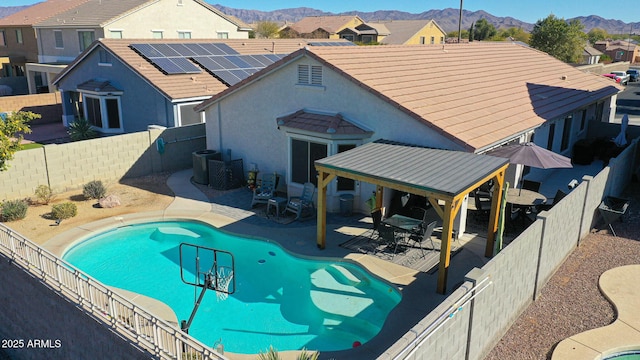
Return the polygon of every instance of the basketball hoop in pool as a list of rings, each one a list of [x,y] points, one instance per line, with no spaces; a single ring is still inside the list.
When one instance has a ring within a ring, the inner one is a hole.
[[[215,290],[218,301],[223,301],[227,299],[229,294],[235,293],[234,260],[233,255],[229,252],[185,243],[181,243],[179,248],[180,250],[180,259],[181,279],[186,284],[202,288],[190,317],[188,321],[181,320],[181,329],[187,333],[190,326],[200,305],[206,291],[211,290]]]

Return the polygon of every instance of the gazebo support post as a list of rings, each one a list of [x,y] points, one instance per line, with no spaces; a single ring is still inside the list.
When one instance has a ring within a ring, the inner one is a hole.
[[[326,245],[326,211],[327,189],[328,184],[336,177],[335,174],[331,174],[324,172],[320,171],[318,175],[318,197],[317,201],[318,205],[317,214],[317,248],[324,249]]]
[[[451,199],[446,199],[445,202],[444,209],[443,226],[441,238],[440,259],[438,273],[437,293],[441,294],[446,294],[448,271],[450,263],[452,232],[454,220],[461,207],[462,202],[460,198]]]
[[[494,246],[497,230],[498,232],[498,226],[500,211],[500,204],[503,196],[502,192],[504,184],[505,175],[505,171],[499,171],[494,178],[495,184],[492,199],[490,218],[489,220],[486,246],[485,251],[485,257],[492,257],[494,254]]]

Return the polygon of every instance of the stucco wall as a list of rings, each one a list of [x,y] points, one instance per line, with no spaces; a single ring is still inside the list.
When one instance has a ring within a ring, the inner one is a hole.
[[[31,124],[49,123],[61,121],[62,108],[61,105],[61,97],[60,93],[56,92],[54,93],[37,94],[16,96],[8,96],[0,97],[0,112],[32,111],[33,112],[42,115],[42,119],[34,120]]]
[[[292,184],[288,168],[289,150],[286,131],[278,128],[276,119],[303,109],[331,114],[340,113],[345,118],[366,129],[374,131],[373,137],[363,140],[367,142],[382,138],[392,140],[446,149],[461,150],[459,146],[430,128],[329,69],[323,66],[323,86],[309,86],[297,85],[297,64],[320,65],[314,60],[304,57],[303,58],[241,89],[213,104],[206,109],[207,148],[225,152],[231,148],[235,158],[242,158],[245,165],[256,164],[262,172],[286,174],[290,191],[294,193],[300,189]],[[330,211],[336,210],[337,203],[333,185],[328,187],[328,203]],[[364,207],[364,203],[357,198],[353,206]],[[370,188],[362,189],[367,199],[371,192]]]

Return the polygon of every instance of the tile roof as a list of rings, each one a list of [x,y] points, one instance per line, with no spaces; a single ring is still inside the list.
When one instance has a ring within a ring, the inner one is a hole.
[[[37,3],[23,10],[0,19],[0,26],[24,26],[35,25],[50,18],[69,10],[90,0],[48,0],[48,1]]]
[[[276,119],[278,126],[285,126],[291,128],[323,134],[338,135],[361,135],[370,134],[371,132],[362,128],[343,118],[342,114],[324,114],[316,113],[304,110],[300,110],[296,112]]]
[[[310,47],[292,54],[199,105],[196,110],[201,111],[217,100],[297,57],[311,56],[353,82],[455,142],[468,151],[481,151],[532,130],[548,120],[556,119],[620,92],[624,88],[599,75],[584,72],[560,61],[547,54],[531,48],[508,42],[472,42],[472,43],[438,45],[404,45],[325,47]]]
[[[204,71],[198,74],[188,74],[166,75],[129,47],[130,44],[141,43],[225,43],[241,54],[265,54],[269,53],[288,54],[306,46],[310,41],[317,42],[330,41],[326,39],[315,39],[311,40],[299,39],[100,39],[91,47],[78,57],[53,80],[55,84],[68,72],[72,71],[95,46],[101,46],[107,49],[136,73],[157,89],[169,99],[179,99],[205,97],[209,97],[224,90],[228,87],[213,76]]]
[[[55,16],[51,16],[36,25],[46,27],[50,26],[61,27],[94,26],[104,26],[110,22],[134,12],[143,7],[151,5],[159,0],[83,0],[81,4],[69,9],[64,12],[60,12]],[[206,2],[199,0],[192,0],[204,7],[240,27],[248,28],[248,26],[236,18],[227,15]]]
[[[289,27],[300,34],[308,34],[320,28],[321,28],[330,33],[335,33],[357,16],[351,15],[346,15],[344,16],[314,16],[306,17],[291,25]]]
[[[600,76],[584,72],[537,50],[511,43],[472,42],[467,44],[395,46],[344,47],[310,48],[309,53],[363,87],[380,96],[404,111],[451,138],[470,150],[478,151],[536,127],[547,121],[561,116],[618,93],[623,88]]]

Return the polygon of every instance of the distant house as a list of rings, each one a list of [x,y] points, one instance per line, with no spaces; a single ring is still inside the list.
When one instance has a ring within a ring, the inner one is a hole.
[[[596,49],[588,45],[587,44],[584,48],[583,53],[583,59],[582,64],[586,65],[590,65],[599,63],[600,59],[603,54],[603,53]]]
[[[388,35],[381,38],[380,42],[384,44],[406,45],[421,44],[445,44],[446,32],[433,20],[392,20],[394,21],[370,22],[366,24],[375,27],[382,25],[388,31]]]
[[[608,118],[620,87],[599,76],[583,72],[544,53],[512,43],[472,43],[438,46],[393,46],[312,47],[299,50],[237,84],[213,96],[196,107],[206,118],[207,148],[223,151],[230,149],[247,164],[256,164],[262,172],[284,174],[290,194],[298,194],[304,182],[317,182],[313,161],[380,139],[450,150],[480,153],[509,142],[532,141],[556,152],[569,155],[574,142],[585,137],[588,122]],[[340,194],[354,194],[354,208],[362,210],[373,189],[367,184],[337,179],[328,186],[327,204],[330,211],[338,210]],[[504,68],[509,68],[509,76],[505,76]]]
[[[60,89],[63,107],[63,122],[66,126],[80,117],[84,117],[101,133],[124,133],[145,130],[150,125],[174,127],[203,122],[202,115],[192,110],[196,105],[247,77],[257,70],[302,47],[328,41],[315,39],[313,43],[303,39],[153,39],[100,39],[94,42],[54,79],[53,84]],[[250,54],[260,54],[260,56],[246,58]]]
[[[19,39],[9,38],[5,49],[0,46],[0,56],[9,56],[13,75],[24,75],[28,77],[29,92],[52,92],[51,81],[65,66],[71,62],[97,39],[105,38],[144,39],[188,39],[192,38],[207,39],[247,38],[250,28],[236,18],[226,15],[204,1],[200,0],[49,0],[30,7],[0,20],[0,30],[14,34],[22,33],[22,45]],[[26,52],[20,57],[20,49]],[[12,55],[16,61],[11,61]]]
[[[607,40],[603,41],[599,41],[594,44],[594,48],[609,56],[614,62],[625,61],[632,63],[640,63],[640,47],[631,42],[619,40]]]
[[[318,38],[331,39],[340,39],[338,33],[345,28],[355,28],[365,22],[358,16],[313,16],[306,17],[295,23],[290,25],[286,25],[280,32],[280,38],[305,38],[314,39]]]
[[[343,29],[338,32],[338,36],[342,39],[348,40],[352,42],[359,42],[367,44],[370,43],[378,43],[383,38],[389,35],[389,30],[385,26],[381,24],[377,24],[377,26],[373,26],[367,23],[358,25],[354,28],[349,27]]]

